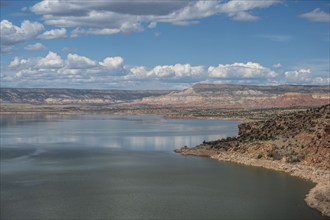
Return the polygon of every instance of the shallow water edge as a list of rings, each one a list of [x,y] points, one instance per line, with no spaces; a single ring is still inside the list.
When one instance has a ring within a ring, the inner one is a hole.
[[[211,150],[189,148],[185,149],[184,148],[174,151],[184,155],[189,155],[207,157],[217,160],[222,161],[231,162],[244,165],[251,166],[260,167],[273,170],[280,171],[287,173],[293,176],[299,177],[313,182],[317,184],[308,192],[305,198],[306,203],[312,208],[316,209],[326,216],[330,217],[330,194],[329,196],[330,188],[330,171],[317,169],[312,167],[302,165],[294,164],[283,163],[279,161],[272,161],[263,159],[259,159],[249,158],[242,155],[238,153],[228,152],[220,152]]]

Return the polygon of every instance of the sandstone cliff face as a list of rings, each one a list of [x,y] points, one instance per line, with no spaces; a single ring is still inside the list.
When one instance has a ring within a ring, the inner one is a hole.
[[[221,151],[236,152],[251,158],[261,159],[278,160],[289,163],[297,163],[323,169],[330,169],[330,105],[317,108],[283,115],[264,121],[239,124],[239,132],[238,136],[215,141],[205,142],[197,147],[201,148],[206,148]]]
[[[144,104],[160,106],[169,106],[192,107],[215,108],[264,108],[287,107],[310,106],[317,106],[329,104],[330,100],[329,87],[327,86],[256,86],[228,85],[217,85],[199,84],[183,91],[175,92],[163,96],[155,97],[147,97],[136,103],[140,104]]]

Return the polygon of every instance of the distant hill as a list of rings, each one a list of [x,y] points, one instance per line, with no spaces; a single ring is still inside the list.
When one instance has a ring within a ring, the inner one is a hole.
[[[156,97],[161,95],[165,95],[169,93],[174,92],[174,90],[96,90],[74,89],[66,89],[34,88],[0,88],[0,102],[7,103],[18,103],[41,104],[60,104],[58,105],[67,104],[110,104],[125,103],[129,103],[135,100],[139,100],[148,97]]]
[[[264,108],[300,106],[320,106],[330,103],[330,86],[317,86],[295,85],[267,86],[232,85],[198,84],[182,91],[172,92],[172,93],[157,97],[147,97],[137,102],[140,104],[144,104],[160,106],[166,106],[170,105],[174,106],[191,107],[218,108]]]
[[[202,84],[197,84],[182,91],[174,90],[96,90],[74,89],[27,88],[0,88],[0,102],[5,103],[24,103],[40,105],[65,105],[69,104],[90,105],[128,104],[133,105],[164,107],[223,108],[239,108],[252,109],[261,108],[321,106],[330,103],[330,86],[311,86],[293,85],[271,86],[226,85]]]

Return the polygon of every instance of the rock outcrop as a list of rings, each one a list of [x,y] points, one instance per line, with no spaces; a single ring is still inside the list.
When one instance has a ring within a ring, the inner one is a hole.
[[[330,169],[330,105],[304,111],[295,112],[283,115],[264,121],[245,123],[239,125],[239,131],[238,136],[204,143],[200,147],[208,146],[212,149],[234,151],[239,152],[249,157],[259,159],[261,158],[273,160],[281,160],[290,163],[298,163],[323,169]]]
[[[328,105],[304,111],[300,111],[278,116],[264,121],[244,123],[239,125],[239,132],[237,136],[224,138],[219,140],[205,142],[193,148],[183,148],[176,150],[177,153],[200,156],[206,156],[215,159],[240,163],[246,165],[258,166],[281,171],[287,172],[293,175],[308,179],[317,183],[316,187],[312,189],[306,197],[306,201],[308,205],[319,210],[325,215],[330,216],[330,116],[330,105]]]

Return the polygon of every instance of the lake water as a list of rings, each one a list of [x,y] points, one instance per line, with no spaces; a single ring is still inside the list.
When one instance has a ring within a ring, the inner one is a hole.
[[[305,204],[304,197],[313,184],[280,172],[216,161],[205,158],[179,155],[174,153],[174,149],[185,145],[192,147],[206,140],[210,140],[236,134],[238,121],[165,119],[158,116],[111,116],[105,115],[55,116],[43,115],[41,116],[1,116],[1,219],[327,219]]]

